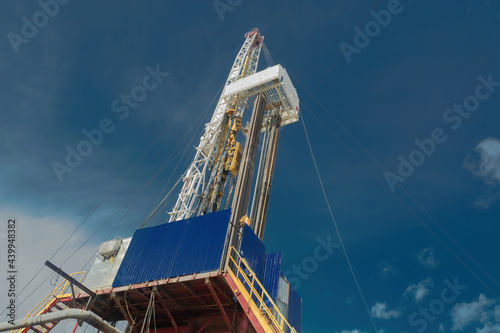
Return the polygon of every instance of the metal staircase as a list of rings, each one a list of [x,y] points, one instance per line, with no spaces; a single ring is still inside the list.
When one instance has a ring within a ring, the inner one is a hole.
[[[296,333],[296,331],[288,322],[278,308],[244,258],[243,259],[233,246],[230,251],[229,258],[226,268],[226,273],[225,277],[227,282],[230,286],[243,309],[247,314],[252,324],[257,332],[276,333]]]
[[[61,302],[62,299],[73,295],[67,292],[70,290],[70,284],[66,279],[56,286],[52,292],[50,293],[27,314],[24,319],[41,315],[70,308],[66,303]],[[51,323],[36,325],[15,330],[11,330],[10,333],[28,333],[26,332],[45,333],[50,332],[59,322],[51,322]],[[82,271],[69,274],[74,278],[81,282],[86,273]],[[78,288],[74,288],[76,293]]]

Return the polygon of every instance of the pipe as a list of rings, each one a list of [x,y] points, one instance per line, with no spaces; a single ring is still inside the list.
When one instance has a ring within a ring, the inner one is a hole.
[[[247,214],[250,198],[252,188],[251,187],[254,173],[255,165],[266,103],[265,96],[261,93],[255,99],[246,142],[242,155],[239,171],[239,175],[237,180],[228,227],[223,255],[221,259],[221,269],[224,269],[226,263],[229,259],[229,252],[232,246],[238,249],[239,234],[241,234],[239,225],[241,217]]]
[[[83,321],[101,331],[104,333],[123,333],[112,326],[93,313],[88,311],[76,309],[67,309],[38,316],[17,320],[12,324],[8,322],[0,323],[0,332],[5,332],[21,328],[34,326],[52,322],[55,322],[67,319],[75,319]]]

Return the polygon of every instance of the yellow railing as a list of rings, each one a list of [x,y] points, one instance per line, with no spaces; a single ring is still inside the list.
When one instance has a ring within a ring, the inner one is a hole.
[[[34,317],[43,314],[51,305],[55,300],[67,296],[71,296],[71,291],[69,281],[65,280],[57,285],[51,293],[50,293],[29,312],[24,318]],[[79,282],[81,282],[86,272],[84,271],[69,274],[73,277],[78,280],[79,275]],[[25,329],[23,328],[15,330],[9,332],[11,333],[16,333],[20,332]],[[60,308],[66,308],[68,307],[61,303]],[[79,288],[75,287],[75,294]],[[69,289],[70,293],[64,293]]]
[[[67,297],[72,295],[71,293],[70,282],[66,280],[65,281],[65,282],[61,289],[60,293],[56,295],[59,298]],[[85,271],[83,271],[79,272],[71,273],[70,276],[72,277],[76,280],[81,283],[86,273]],[[78,287],[74,286],[74,290],[75,294],[80,290]]]
[[[245,259],[240,256],[237,250],[233,247],[231,247],[227,268],[226,269],[239,288],[241,293],[249,305],[249,306],[258,310],[257,316],[265,314],[272,326],[280,332],[285,332],[296,333],[296,331],[288,322],[278,308],[273,300],[269,295],[255,274],[250,268]],[[271,309],[266,305],[270,303]]]

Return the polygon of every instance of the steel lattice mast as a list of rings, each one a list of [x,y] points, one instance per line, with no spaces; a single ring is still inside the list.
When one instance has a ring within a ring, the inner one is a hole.
[[[201,196],[206,189],[209,173],[215,162],[219,148],[223,143],[224,137],[223,129],[224,115],[232,105],[228,105],[223,97],[227,87],[239,80],[256,72],[261,50],[263,38],[259,33],[257,28],[245,34],[245,41],[237,55],[225,85],[222,93],[210,122],[205,125],[205,131],[196,150],[196,154],[192,163],[187,170],[183,179],[184,183],[175,205],[173,209],[170,213],[170,222],[185,219],[191,217],[195,212]],[[244,102],[237,104],[236,115],[241,117],[244,110]]]

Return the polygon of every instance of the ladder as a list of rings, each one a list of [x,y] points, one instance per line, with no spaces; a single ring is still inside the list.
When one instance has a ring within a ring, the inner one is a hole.
[[[274,333],[297,333],[295,329],[290,325],[278,308],[250,267],[244,258],[241,257],[234,247],[231,247],[228,263],[226,267],[226,273],[225,277],[232,290],[257,332]]]
[[[73,295],[67,291],[70,287],[70,284],[66,279],[56,286],[52,292],[50,293],[27,314],[24,319],[40,315],[71,308],[60,300]],[[9,331],[12,333],[26,333],[30,332],[41,333],[46,333],[51,331],[59,322],[50,322],[52,323],[41,324]],[[85,275],[85,271],[69,274],[80,282],[81,282]],[[74,289],[76,293],[78,288]]]

